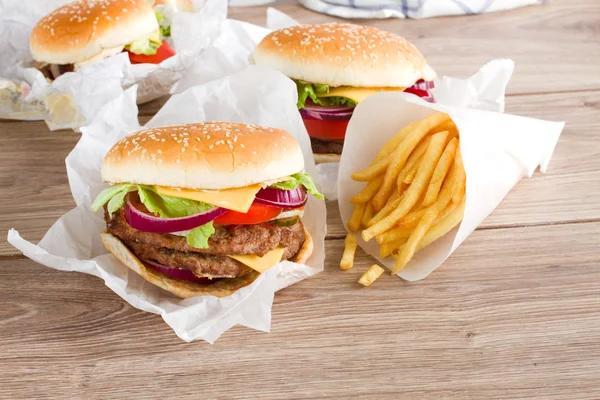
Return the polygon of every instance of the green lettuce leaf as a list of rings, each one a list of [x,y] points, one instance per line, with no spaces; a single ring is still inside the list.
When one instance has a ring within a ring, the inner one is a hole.
[[[208,247],[208,239],[214,234],[215,230],[212,220],[204,225],[198,227],[191,230],[189,234],[186,236],[186,240],[189,245],[193,247],[202,249]]]
[[[205,203],[193,200],[176,197],[162,195],[158,194],[154,188],[147,186],[138,186],[138,194],[142,202],[150,212],[163,218],[180,218],[205,212],[215,208],[215,206]]]
[[[296,188],[301,185],[305,187],[310,194],[319,199],[324,199],[324,197],[318,190],[314,182],[309,174],[304,171],[293,175],[291,177],[284,181],[271,185],[273,187],[285,190],[292,190]]]
[[[327,106],[337,105],[349,107],[356,107],[357,103],[348,98],[339,96],[325,97],[318,98],[318,94],[326,94],[329,90],[329,86],[322,84],[314,84],[302,81],[295,81],[298,93],[298,101],[297,106],[299,110],[304,107],[307,100],[309,98],[316,104]]]
[[[161,13],[155,10],[155,14],[159,27],[161,40],[166,37],[170,37],[171,35],[171,27],[167,18],[166,15]]]
[[[102,208],[108,201],[108,210],[111,215],[123,205],[125,195],[136,186],[135,185],[127,184],[117,184],[109,187],[100,192],[94,201],[91,206],[92,211],[96,212]]]
[[[125,46],[125,49],[131,52],[131,53],[147,55],[152,55],[156,54],[157,50],[161,45],[161,42],[157,42],[153,40],[149,39],[140,39],[135,41]]]

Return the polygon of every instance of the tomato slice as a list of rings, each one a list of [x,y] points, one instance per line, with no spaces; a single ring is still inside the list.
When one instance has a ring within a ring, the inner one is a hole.
[[[254,202],[246,213],[229,210],[224,214],[214,220],[214,224],[235,225],[258,224],[272,219],[276,217],[281,213],[282,209],[278,207],[263,204]]]
[[[155,54],[151,55],[138,54],[132,53],[128,51],[130,60],[132,64],[148,63],[153,64],[158,64],[167,59],[175,55],[175,51],[166,41],[162,41],[162,43]]]
[[[343,121],[332,121],[313,119],[303,118],[304,124],[310,137],[325,139],[344,139],[349,120]]]

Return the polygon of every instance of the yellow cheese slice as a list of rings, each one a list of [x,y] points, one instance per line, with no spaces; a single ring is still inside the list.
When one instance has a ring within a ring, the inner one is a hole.
[[[158,194],[189,199],[199,201],[228,209],[244,213],[248,211],[255,198],[256,193],[261,189],[261,185],[258,184],[250,186],[237,188],[218,190],[198,190],[157,186],[155,187]]]
[[[285,250],[284,248],[278,248],[269,252],[262,257],[255,255],[229,255],[229,257],[238,261],[244,264],[258,272],[262,273],[280,262],[282,257]]]
[[[317,94],[317,97],[329,97],[336,96],[348,98],[358,103],[359,103],[366,98],[372,95],[380,92],[395,91],[402,92],[406,88],[396,87],[387,87],[375,88],[377,87],[369,88],[367,87],[363,88],[347,87],[341,86],[343,87],[334,87],[330,88],[328,93],[321,94]]]

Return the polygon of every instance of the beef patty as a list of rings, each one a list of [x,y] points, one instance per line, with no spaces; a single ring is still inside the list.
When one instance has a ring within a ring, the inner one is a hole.
[[[131,227],[124,218],[121,209],[110,217],[105,208],[105,218],[109,231],[123,241],[128,248],[138,257],[151,260],[163,265],[190,270],[198,277],[217,278],[232,278],[242,276],[251,271],[249,267],[225,255],[253,254],[261,256],[276,248],[281,247],[285,248],[282,259],[287,260],[293,258],[298,252],[305,240],[305,234],[303,225],[301,221],[289,226],[280,226],[275,222],[268,222],[252,225],[215,225],[215,232],[208,241],[209,247],[205,249],[194,248],[188,244],[185,237],[169,234],[160,234],[143,232]]]
[[[343,140],[331,140],[315,138],[311,137],[311,146],[313,153],[318,154],[337,154],[341,155],[343,146]]]
[[[52,81],[56,79],[63,74],[74,71],[74,64],[67,64],[63,65],[57,64],[50,64],[36,63],[36,68],[41,71],[44,76],[49,80]]]

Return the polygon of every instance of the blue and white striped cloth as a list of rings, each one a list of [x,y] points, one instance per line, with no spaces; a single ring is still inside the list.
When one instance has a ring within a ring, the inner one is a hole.
[[[343,18],[414,18],[418,19],[441,16],[468,15],[505,10],[524,6],[544,3],[549,0],[298,0],[306,8],[322,13]],[[274,0],[229,0],[230,6],[246,6],[273,3],[278,3]]]
[[[300,0],[301,4],[312,10],[342,18],[414,18],[418,19],[441,16],[464,15],[477,14],[510,9],[523,6],[543,3],[548,0]]]

